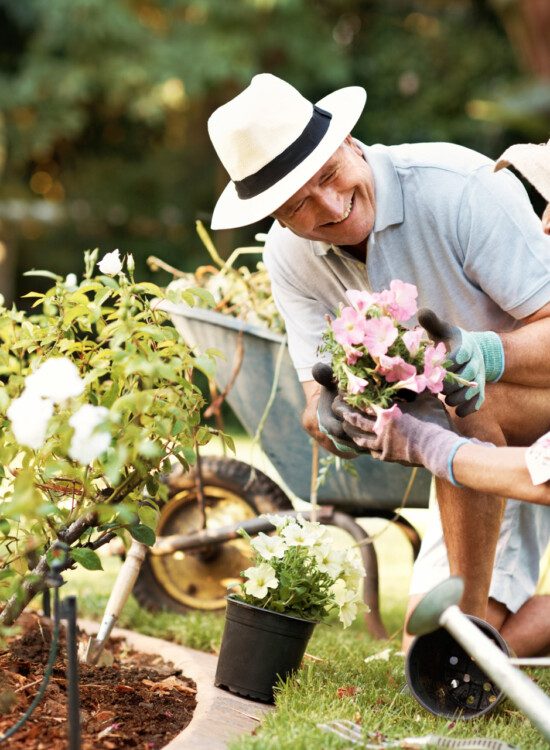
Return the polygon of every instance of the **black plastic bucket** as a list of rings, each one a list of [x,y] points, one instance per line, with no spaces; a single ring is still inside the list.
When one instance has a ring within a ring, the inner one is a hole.
[[[500,702],[504,696],[500,690],[456,641],[447,630],[440,628],[433,632],[419,637],[414,640],[407,655],[406,664],[406,678],[412,694],[422,706],[435,715],[451,718],[473,719],[492,711]],[[467,616],[509,657],[510,651],[506,643],[496,629],[486,622],[474,616]]]
[[[252,606],[228,597],[225,625],[215,678],[215,685],[246,697],[265,702],[273,702],[273,689],[279,678],[285,680],[300,664],[316,623]]]

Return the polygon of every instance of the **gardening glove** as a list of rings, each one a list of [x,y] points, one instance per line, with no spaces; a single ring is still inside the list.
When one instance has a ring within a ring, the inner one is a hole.
[[[399,403],[401,414],[386,422],[379,436],[374,432],[375,416],[354,409],[343,412],[344,430],[352,438],[358,447],[369,449],[373,457],[385,461],[395,462],[411,466],[425,466],[433,475],[446,479],[456,486],[460,486],[454,478],[452,464],[455,453],[461,445],[469,442],[483,444],[474,439],[470,440],[454,432],[446,411],[442,403],[432,394],[424,392],[412,403]]]
[[[332,409],[333,403],[338,394],[337,386],[330,366],[324,363],[318,362],[312,367],[312,374],[314,378],[322,387],[317,409],[317,418],[320,431],[329,437],[337,449],[343,452],[353,452],[357,454],[358,448],[346,434],[343,428],[343,415],[336,416]],[[351,408],[346,403],[346,407]]]
[[[486,382],[496,382],[501,378],[505,368],[504,351],[501,338],[493,331],[477,332],[469,332],[443,321],[430,308],[421,308],[418,313],[418,321],[427,332],[431,339],[437,343],[442,342],[447,346],[449,360],[454,364],[448,369],[468,381],[475,381],[476,386],[465,386],[455,382],[444,382],[443,391],[446,397],[445,401],[450,406],[456,407],[457,416],[464,417],[479,409],[484,402]]]

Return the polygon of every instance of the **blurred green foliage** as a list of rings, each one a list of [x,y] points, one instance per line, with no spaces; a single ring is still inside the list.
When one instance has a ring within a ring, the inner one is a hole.
[[[51,200],[60,208],[60,222],[48,224],[23,216],[15,226],[19,271],[40,264],[47,253],[49,266],[61,273],[77,271],[82,249],[99,245],[107,252],[117,247],[134,253],[140,275],[145,274],[145,259],[151,252],[188,271],[206,259],[194,231],[195,218],[207,219],[227,178],[208,140],[205,122],[212,111],[243,88],[255,73],[268,70],[290,81],[314,101],[340,85],[363,84],[369,92],[368,109],[354,132],[368,142],[452,140],[494,156],[521,135],[497,123],[471,119],[472,100],[486,99],[519,76],[513,53],[498,19],[485,0],[95,0],[0,0],[0,113],[0,165],[5,154],[0,206],[14,200]],[[219,250],[226,255],[233,246],[249,241],[264,225],[218,235]]]

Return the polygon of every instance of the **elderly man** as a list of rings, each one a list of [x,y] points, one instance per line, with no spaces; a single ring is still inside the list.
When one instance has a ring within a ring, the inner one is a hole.
[[[349,135],[364,107],[366,93],[358,86],[336,91],[313,106],[296,89],[272,75],[257,75],[246,90],[216,111],[209,120],[209,135],[231,179],[215,208],[211,227],[217,229],[243,226],[272,215],[276,220],[268,236],[264,257],[271,276],[274,298],[286,322],[290,353],[307,397],[303,425],[325,448],[336,450],[325,426],[318,424],[317,409],[321,387],[311,377],[326,316],[333,313],[348,288],[381,291],[397,278],[418,286],[420,304],[435,309],[447,320],[465,330],[480,331],[472,360],[479,388],[466,394],[456,419],[463,434],[499,445],[527,445],[545,432],[550,401],[550,240],[544,236],[522,185],[509,171],[494,175],[492,161],[472,151],[448,143],[366,147]],[[542,548],[541,538],[550,532],[550,508],[508,501],[503,522],[504,500],[436,478],[437,495],[451,572],[463,576],[466,586],[462,606],[466,612],[489,618],[497,627],[521,607],[534,591]],[[418,572],[411,602],[445,574],[443,562]],[[436,525],[431,544],[444,550]]]

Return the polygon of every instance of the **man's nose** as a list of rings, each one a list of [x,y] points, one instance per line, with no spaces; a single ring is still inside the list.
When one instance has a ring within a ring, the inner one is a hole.
[[[331,189],[325,189],[320,191],[317,197],[318,205],[321,211],[322,223],[326,223],[340,220],[344,214],[343,198],[339,192]]]

